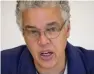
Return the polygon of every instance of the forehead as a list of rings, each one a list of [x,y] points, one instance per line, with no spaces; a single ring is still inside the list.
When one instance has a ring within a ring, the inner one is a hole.
[[[54,22],[58,22],[59,24],[62,20],[60,8],[56,7],[47,7],[49,8],[46,7],[44,8],[30,8],[23,11],[23,16],[22,21],[23,19],[23,24],[24,26],[28,25],[35,26],[41,28],[39,27],[44,27],[47,23]]]

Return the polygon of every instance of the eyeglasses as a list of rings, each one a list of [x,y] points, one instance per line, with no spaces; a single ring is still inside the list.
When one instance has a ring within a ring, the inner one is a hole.
[[[60,26],[58,26],[58,24],[54,26],[52,26],[48,28],[44,31],[40,32],[39,30],[35,29],[31,29],[30,27],[24,28],[23,29],[23,34],[25,34],[29,37],[34,40],[36,40],[41,36],[42,32],[43,32],[43,33],[48,39],[52,39],[57,38],[60,34],[60,32],[65,24],[67,20],[65,20],[65,21],[60,28]]]

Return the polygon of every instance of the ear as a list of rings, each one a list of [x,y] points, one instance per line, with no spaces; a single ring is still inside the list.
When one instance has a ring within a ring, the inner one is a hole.
[[[66,28],[67,39],[70,35],[70,23],[69,23]]]

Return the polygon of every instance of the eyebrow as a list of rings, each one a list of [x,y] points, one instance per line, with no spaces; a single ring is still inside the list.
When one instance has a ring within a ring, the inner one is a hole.
[[[37,29],[35,26],[27,25],[26,24],[25,28],[33,28]]]
[[[50,27],[56,25],[56,26],[60,23],[54,22],[50,22],[52,23],[48,23],[46,26],[46,27]],[[34,26],[28,25],[27,25],[23,28],[28,29],[33,29],[31,28],[35,29],[39,29]]]
[[[50,22],[52,23],[48,23],[47,26],[51,26],[58,25],[60,24],[56,22]]]

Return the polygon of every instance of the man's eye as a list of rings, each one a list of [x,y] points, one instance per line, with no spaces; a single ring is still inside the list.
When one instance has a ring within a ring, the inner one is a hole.
[[[30,33],[33,34],[37,34],[38,32],[39,31],[31,30]]]
[[[33,35],[40,33],[36,30],[27,30],[27,33]]]
[[[47,31],[54,32],[58,31],[57,30],[57,28],[56,27],[52,27],[52,28],[47,29]]]

